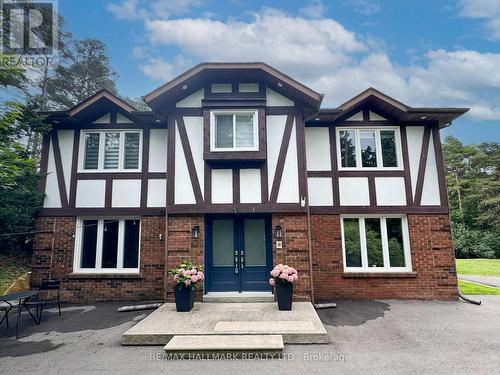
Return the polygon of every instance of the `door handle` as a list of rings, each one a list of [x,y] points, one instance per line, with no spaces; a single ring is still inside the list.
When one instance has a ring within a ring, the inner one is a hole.
[[[239,263],[239,253],[238,251],[234,251],[234,273],[237,274],[239,273],[239,267],[238,269]]]
[[[245,262],[245,258],[244,251],[243,249],[240,253],[240,268],[243,269],[244,269]]]

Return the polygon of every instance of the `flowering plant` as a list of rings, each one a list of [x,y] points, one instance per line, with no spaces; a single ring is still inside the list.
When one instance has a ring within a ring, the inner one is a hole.
[[[176,284],[182,287],[194,287],[198,281],[204,281],[204,274],[202,271],[202,266],[195,266],[189,261],[185,261],[180,264],[177,268],[173,268],[169,273],[169,276],[172,277]]]
[[[287,265],[279,264],[270,272],[271,277],[269,280],[270,285],[283,284],[291,283],[292,285],[298,278],[298,273],[296,269]]]

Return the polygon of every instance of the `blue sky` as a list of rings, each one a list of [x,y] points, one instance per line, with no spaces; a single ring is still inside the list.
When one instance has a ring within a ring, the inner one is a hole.
[[[500,140],[500,0],[383,1],[379,0],[298,1],[188,0],[131,0],[91,1],[59,0],[59,11],[66,20],[66,28],[78,38],[96,38],[106,42],[113,66],[119,76],[117,84],[120,93],[132,97],[143,95],[195,64],[204,61],[265,61],[325,95],[323,107],[335,107],[371,85],[411,106],[457,106],[471,107],[471,112],[443,131],[443,136],[451,134],[467,143]]]

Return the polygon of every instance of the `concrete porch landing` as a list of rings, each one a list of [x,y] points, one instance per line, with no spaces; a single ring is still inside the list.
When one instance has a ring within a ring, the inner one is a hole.
[[[122,345],[166,345],[174,335],[282,335],[284,343],[305,344],[328,343],[328,335],[315,310],[310,302],[294,302],[292,311],[279,311],[276,303],[201,303],[197,302],[191,312],[176,312],[174,303],[166,303],[127,331],[122,336]]]

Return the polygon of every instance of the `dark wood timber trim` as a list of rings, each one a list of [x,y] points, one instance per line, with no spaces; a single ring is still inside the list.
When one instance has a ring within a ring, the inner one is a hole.
[[[339,176],[337,155],[336,134],[336,129],[333,127],[329,127],[330,152],[332,177],[333,201],[333,206],[340,206],[339,180]]]
[[[368,108],[365,106],[362,110],[363,120],[364,122],[368,122],[370,121],[369,112],[369,108]]]
[[[189,141],[184,122],[183,117],[179,116],[177,119],[177,124],[180,140],[182,145],[187,166],[190,177],[191,182],[197,204],[201,204],[203,201],[203,195],[202,195],[198,177]]]
[[[266,107],[266,114],[269,115],[296,115],[301,114],[300,110],[297,107],[293,106],[275,106],[273,107]]]
[[[115,111],[111,111],[110,114],[110,123],[113,124],[117,124],[117,112]]]
[[[239,204],[240,202],[240,169],[236,168],[232,169],[232,174],[233,194],[233,200],[234,204]]]
[[[109,177],[107,179],[106,177],[105,192],[105,208],[110,209],[112,206],[112,201],[113,183],[113,179]]]
[[[375,181],[375,177],[373,176],[369,176],[368,178],[369,196],[370,202],[370,206],[377,206],[376,189]]]
[[[267,203],[269,199],[268,184],[268,175],[267,162],[262,164],[260,168],[261,188],[261,202],[263,203]]]
[[[333,177],[333,171],[308,171],[307,173],[307,177]]]
[[[443,158],[440,137],[439,128],[440,127],[436,126],[432,128],[433,143],[436,163],[438,179],[440,196],[440,201],[441,205],[448,205],[448,196],[446,187],[445,172],[445,167]]]
[[[401,170],[391,171],[368,171],[361,170],[357,171],[339,171],[335,172],[331,171],[307,171],[308,177],[330,177],[336,175],[339,177],[404,177],[405,171]]]
[[[205,204],[201,205],[177,205],[167,206],[167,211],[169,214],[174,213],[182,214],[193,213],[256,213],[281,212],[293,212],[302,213],[306,212],[306,208],[302,207],[298,204],[291,204],[285,203],[281,204],[271,203],[259,204],[252,203],[228,204],[213,204],[209,205]]]
[[[168,129],[167,136],[168,134],[167,157],[167,205],[174,205],[175,174],[175,117],[169,115],[168,120]]]
[[[46,181],[47,177],[48,162],[50,146],[50,135],[44,133],[42,143],[42,148],[40,164],[40,179],[38,183],[38,191],[45,194]]]
[[[62,208],[68,208],[68,201],[64,177],[64,173],[61,156],[61,152],[60,150],[57,131],[51,131],[51,138],[53,147],[53,153],[55,165],[56,175],[57,177],[59,194]]]
[[[358,215],[369,214],[445,214],[449,213],[449,206],[369,206],[311,206],[310,208],[311,214],[354,214]]]
[[[166,172],[101,172],[94,172],[92,173],[77,173],[77,180],[96,180],[109,178],[116,179],[142,179],[143,177],[147,179],[166,179]]]
[[[142,152],[142,166],[141,171],[142,169],[141,178],[141,198],[140,203],[141,207],[147,207],[148,184],[148,180],[149,160],[150,134],[150,129],[144,129],[142,139],[143,143]]]
[[[285,163],[289,144],[293,127],[294,116],[288,114],[287,118],[278,158],[271,191],[270,198],[270,202],[276,202],[278,197],[279,189],[283,172],[283,168]]]
[[[409,157],[408,145],[406,127],[404,124],[400,128],[401,143],[403,164],[404,172],[405,190],[406,200],[408,206],[413,205],[413,194],[411,178],[410,170]]]
[[[73,150],[72,160],[71,175],[70,189],[69,202],[69,207],[74,209],[76,201],[77,177],[78,164],[80,143],[80,130],[75,129],[74,133]]]
[[[295,116],[296,141],[297,153],[298,171],[299,193],[299,201],[304,197],[308,197],[307,190],[307,173],[306,156],[305,135],[303,118],[300,114]]]
[[[422,145],[419,166],[418,175],[416,185],[414,204],[418,206],[421,204],[421,200],[422,194],[426,168],[428,151],[429,151],[429,144],[431,132],[431,128],[426,127],[423,134]]]
[[[64,209],[56,208],[42,208],[37,216],[111,216],[115,215],[118,216],[123,215],[146,216],[161,216],[165,215],[165,208],[102,208],[68,208]]]
[[[204,197],[205,205],[210,205],[212,201],[211,199],[212,197],[212,170],[211,166],[207,163],[205,161],[204,166]]]

